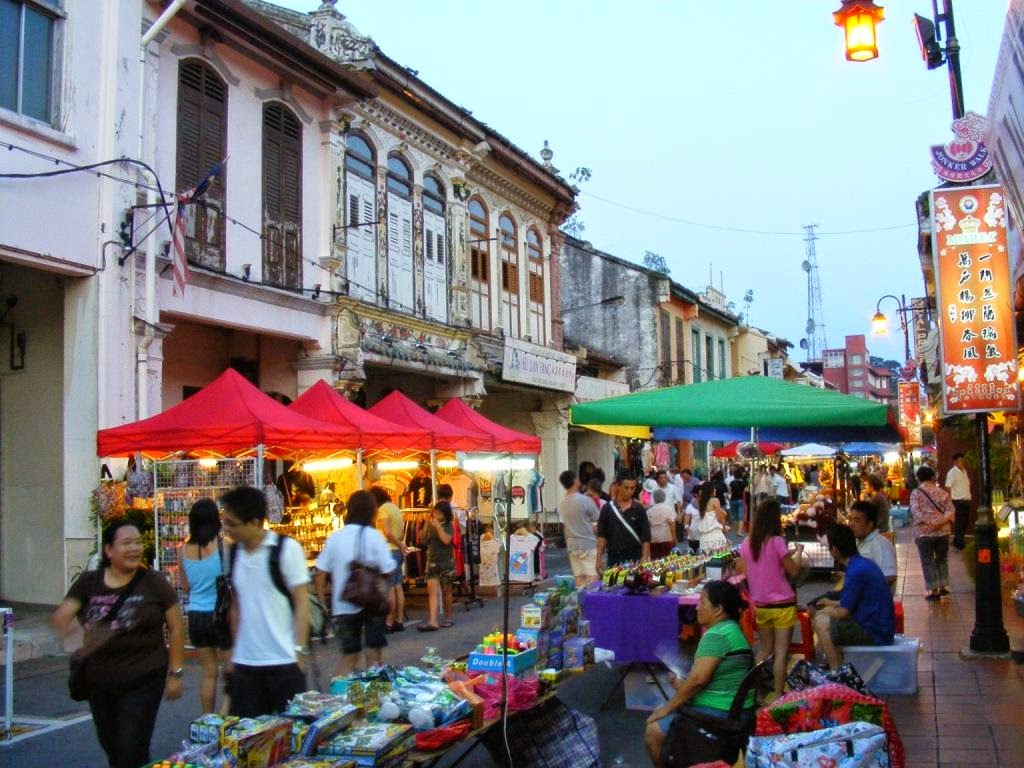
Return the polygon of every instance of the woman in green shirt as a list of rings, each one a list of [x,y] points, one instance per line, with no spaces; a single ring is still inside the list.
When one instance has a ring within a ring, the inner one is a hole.
[[[747,606],[737,588],[727,581],[714,581],[707,584],[701,594],[697,612],[698,621],[705,630],[696,650],[693,667],[685,680],[673,677],[672,684],[676,691],[672,698],[648,717],[645,733],[645,744],[654,765],[660,765],[662,748],[670,726],[678,708],[685,705],[709,715],[726,718],[741,683],[752,665],[752,651],[738,623],[741,611]],[[755,696],[752,690],[744,703],[742,717],[753,723],[755,712]]]

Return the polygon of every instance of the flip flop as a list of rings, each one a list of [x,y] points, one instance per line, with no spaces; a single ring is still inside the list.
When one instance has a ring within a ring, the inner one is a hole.
[[[421,624],[417,626],[417,630],[421,632],[429,632],[438,631],[439,627],[427,624]]]
[[[444,622],[440,624],[440,628],[450,628],[454,626],[453,622]]]

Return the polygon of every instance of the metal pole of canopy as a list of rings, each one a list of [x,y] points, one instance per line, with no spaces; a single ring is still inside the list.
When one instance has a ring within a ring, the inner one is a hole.
[[[356,466],[358,477],[358,490],[364,490],[364,474],[363,453],[363,449],[359,448],[356,452]]]

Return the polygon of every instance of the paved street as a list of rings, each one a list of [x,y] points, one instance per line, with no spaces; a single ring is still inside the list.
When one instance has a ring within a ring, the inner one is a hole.
[[[954,595],[937,604],[925,602],[919,562],[907,529],[900,533],[898,593],[905,604],[907,634],[922,638],[923,651],[919,661],[919,694],[887,699],[907,747],[910,768],[935,768],[939,766],[996,766],[1000,768],[1024,768],[1024,732],[1020,728],[1020,713],[1024,700],[1024,667],[1008,661],[963,662],[957,652],[967,644],[973,624],[973,583],[969,581],[959,555],[954,551],[950,561]],[[613,671],[600,666],[563,684],[559,696],[566,703],[596,718],[600,732],[602,761],[606,766],[619,756],[634,768],[648,764],[642,748],[641,736],[646,713],[626,710],[621,693],[616,695],[605,713],[599,708],[615,682]],[[0,764],[14,768],[49,765],[92,767],[105,765],[90,720],[0,749]],[[485,632],[501,625],[500,600],[489,598],[483,608],[459,609],[453,630],[425,635],[411,629],[392,637],[386,658],[393,663],[415,663],[429,642],[443,655],[463,655]],[[70,719],[87,711],[85,707],[65,697],[66,658],[54,657],[25,662],[16,666],[15,709],[18,714]],[[183,699],[162,705],[153,742],[153,756],[169,754],[186,734],[188,721],[198,713],[196,666],[191,663]],[[1005,617],[1012,648],[1024,648],[1024,622],[1011,613]],[[337,658],[333,645],[316,647],[325,680]],[[460,764],[472,768],[495,764],[481,747]],[[566,571],[564,550],[550,550],[548,560],[550,573]],[[825,584],[812,580],[800,590],[803,599],[822,592]],[[414,600],[409,612],[412,623],[423,616],[422,602]],[[513,618],[526,597],[514,596]],[[457,753],[441,764],[447,767],[458,757]]]

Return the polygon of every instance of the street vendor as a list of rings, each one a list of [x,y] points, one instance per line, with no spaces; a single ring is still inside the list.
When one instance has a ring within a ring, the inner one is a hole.
[[[311,499],[316,497],[315,481],[311,475],[303,470],[300,462],[290,462],[285,471],[276,481],[276,486],[284,498],[287,507],[305,505]]]
[[[627,471],[620,471],[616,478],[612,500],[603,506],[598,520],[596,568],[598,575],[605,570],[604,557],[607,552],[607,566],[611,566],[626,562],[650,560],[651,530],[645,510],[634,498],[636,487],[636,478]]]

